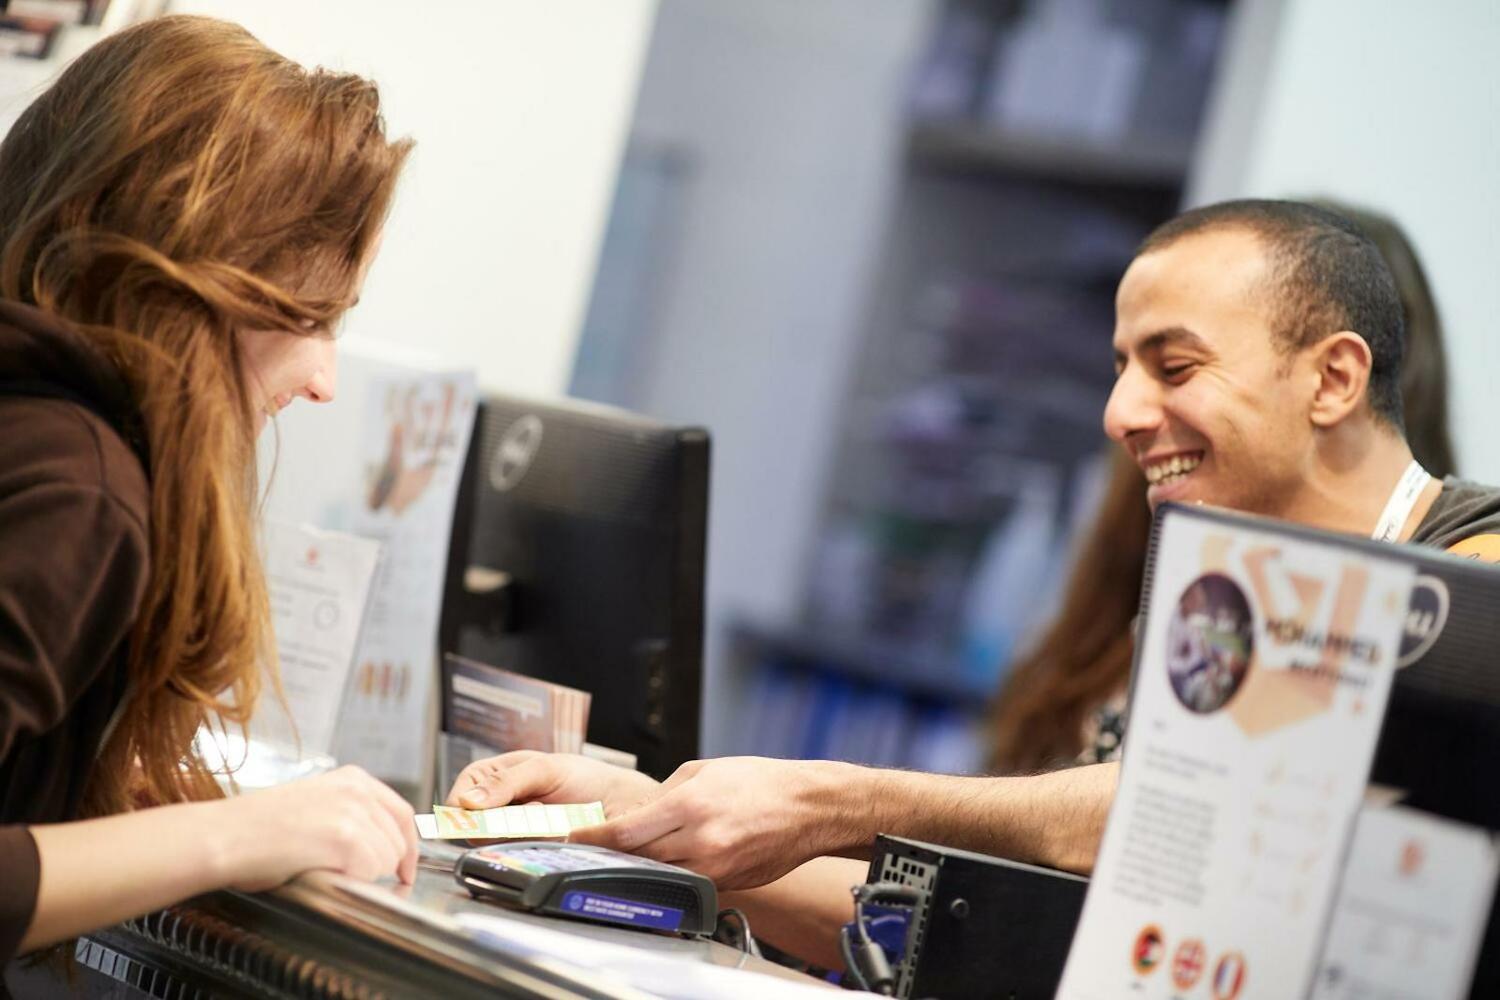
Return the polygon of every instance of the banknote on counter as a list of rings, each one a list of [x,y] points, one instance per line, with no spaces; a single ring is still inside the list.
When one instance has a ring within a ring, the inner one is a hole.
[[[507,806],[483,810],[472,810],[436,805],[432,814],[420,814],[415,817],[419,835],[425,839],[529,839],[565,836],[574,829],[601,824],[606,819],[602,803],[598,801],[587,803],[549,804],[534,803]]]

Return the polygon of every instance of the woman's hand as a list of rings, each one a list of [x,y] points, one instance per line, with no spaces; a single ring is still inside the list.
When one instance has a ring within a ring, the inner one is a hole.
[[[367,880],[394,874],[404,883],[414,881],[418,851],[418,839],[411,806],[387,786],[358,767],[347,766],[325,774],[207,804],[203,819],[211,825],[209,836],[222,839],[227,847],[221,857],[223,884],[246,891],[260,891],[274,887],[307,870],[327,869]]]
[[[447,798],[446,805],[469,809],[482,809],[535,801],[551,803],[603,802],[606,817],[613,818],[660,794],[661,785],[647,775],[574,754],[549,754],[536,751],[513,751],[472,763],[461,772]]]
[[[155,807],[90,820],[30,827],[42,869],[32,921],[19,947],[23,954],[211,890],[227,888],[256,891],[272,888],[307,870],[326,869],[368,879],[395,874],[405,883],[414,880],[418,840],[411,808],[391,789],[356,767],[345,767],[331,773],[232,798]]]

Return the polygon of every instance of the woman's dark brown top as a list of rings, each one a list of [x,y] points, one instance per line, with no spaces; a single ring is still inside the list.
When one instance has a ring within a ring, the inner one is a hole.
[[[78,335],[36,309],[0,299],[0,965],[12,958],[33,916],[41,874],[37,848],[27,826],[75,819],[104,731],[125,690],[127,637],[143,596],[149,572],[149,487],[143,460],[124,438],[134,413],[119,373]]]

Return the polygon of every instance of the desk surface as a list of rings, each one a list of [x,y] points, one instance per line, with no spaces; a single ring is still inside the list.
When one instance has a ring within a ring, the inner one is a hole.
[[[577,922],[519,912],[473,899],[456,884],[440,858],[425,857],[413,886],[362,882],[326,873],[308,873],[274,892],[256,895],[220,891],[81,940],[76,951],[81,964],[113,979],[137,985],[147,994],[161,995],[161,977],[174,981],[173,996],[394,997],[427,994],[458,1000],[467,997],[631,998],[661,996],[752,996],[826,992],[817,981],[716,942]]]
[[[528,927],[563,933],[581,944],[571,960],[586,964],[590,955],[585,941],[624,947],[655,956],[758,972],[801,984],[817,984],[806,976],[713,941],[582,922],[522,912],[474,899],[454,881],[451,870],[425,857],[413,885],[406,886],[387,880],[374,885],[322,874],[304,876],[278,891],[277,895],[331,919],[378,935],[382,930],[400,930],[406,945],[421,949],[456,947],[476,956],[479,965],[531,963],[536,954],[524,945],[509,948],[491,941],[480,945],[458,925],[459,919],[482,915],[498,924],[514,924],[522,936]]]

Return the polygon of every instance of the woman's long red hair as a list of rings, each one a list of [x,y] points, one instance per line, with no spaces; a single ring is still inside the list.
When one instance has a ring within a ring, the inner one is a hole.
[[[352,300],[383,223],[409,143],[387,141],[375,85],[356,76],[306,70],[271,51],[238,26],[203,18],[166,16],[115,34],[84,53],[27,109],[0,146],[0,294],[68,320],[119,368],[138,406],[151,466],[150,578],[128,641],[131,700],[88,783],[84,808],[89,815],[216,794],[216,786],[192,744],[205,720],[244,725],[254,704],[265,664],[273,662],[267,596],[256,544],[255,428],[265,400],[245,380],[238,332],[276,329],[323,337]]]

